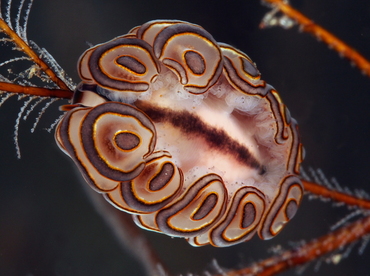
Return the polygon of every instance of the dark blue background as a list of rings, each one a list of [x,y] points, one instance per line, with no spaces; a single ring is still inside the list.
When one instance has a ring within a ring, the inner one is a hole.
[[[78,83],[76,63],[80,54],[87,48],[85,41],[94,44],[104,42],[125,33],[133,27],[153,19],[181,19],[201,25],[213,35],[217,41],[228,43],[246,52],[257,64],[263,78],[277,89],[293,115],[299,121],[303,142],[307,152],[305,167],[321,168],[329,178],[333,176],[343,185],[351,189],[363,189],[370,193],[370,115],[370,80],[325,45],[308,35],[298,33],[297,28],[286,30],[279,28],[260,30],[258,26],[267,9],[261,5],[259,0],[229,1],[187,1],[67,0],[60,1],[36,0],[31,12],[28,36],[50,52],[70,76]],[[6,102],[0,110],[1,133],[0,138],[0,275],[44,276],[55,275],[144,275],[138,264],[130,255],[129,250],[120,248],[111,231],[91,205],[83,190],[81,181],[72,163],[56,146],[53,135],[43,130],[58,116],[57,108],[61,101],[53,105],[43,117],[35,134],[29,133],[36,113],[26,122],[21,122],[19,140],[23,159],[17,160],[12,138],[15,119],[23,101],[16,102],[15,98]],[[145,232],[165,264],[177,274],[189,272],[201,274],[215,258],[222,267],[236,268],[271,255],[268,249],[278,245],[289,248],[292,243],[317,237],[328,232],[330,226],[350,212],[345,208],[333,208],[330,203],[309,200],[306,196],[297,215],[279,236],[269,241],[261,241],[256,237],[250,242],[223,249],[210,247],[194,248],[181,239],[172,239],[167,236]],[[370,3],[366,1],[334,0],[323,1],[309,0],[292,1],[294,6],[370,58]],[[357,255],[357,244],[349,257],[337,265],[326,265],[324,258],[320,270],[314,275],[370,275],[370,248],[366,249],[362,256]],[[304,271],[302,275],[312,275],[317,260]],[[294,275],[290,272],[283,275]]]

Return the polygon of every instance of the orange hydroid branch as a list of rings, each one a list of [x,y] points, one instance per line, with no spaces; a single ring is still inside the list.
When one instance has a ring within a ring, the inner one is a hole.
[[[71,99],[72,97],[72,92],[67,88],[69,90],[56,89],[52,89],[40,87],[26,86],[19,85],[17,84],[4,82],[0,82],[0,91],[4,91],[7,92],[24,94],[43,97],[61,98],[66,99]]]
[[[59,86],[62,90],[69,90],[69,89],[65,83],[57,76],[41,58],[31,49],[29,45],[12,30],[3,19],[0,18],[0,30],[7,34],[20,49],[30,57],[33,62],[39,66],[41,70],[45,72],[55,84]],[[72,95],[73,91],[69,91],[70,95]]]
[[[369,200],[350,195],[346,193],[330,189],[326,187],[316,183],[303,180],[302,179],[302,183],[304,187],[305,191],[309,192],[316,195],[334,200],[335,201],[342,202],[348,205],[356,206],[360,208],[366,209],[370,209],[370,202]]]
[[[326,235],[318,239],[315,239],[308,243],[300,247],[289,250],[275,256],[254,264],[250,267],[231,271],[223,275],[232,276],[250,275],[267,276],[274,275],[287,270],[293,267],[301,265],[316,259],[345,246],[353,242],[370,233],[370,216],[367,216]],[[333,262],[339,262],[341,258],[340,254],[333,256]]]
[[[350,62],[359,68],[362,72],[364,74],[370,77],[370,62],[366,59],[354,49],[332,34],[320,26],[316,24],[311,20],[301,13],[290,6],[286,1],[280,0],[263,0],[267,3],[271,4],[287,16],[294,20],[301,26],[301,30],[304,32],[310,33],[328,45],[342,56],[350,60]],[[263,22],[260,27],[264,27]]]

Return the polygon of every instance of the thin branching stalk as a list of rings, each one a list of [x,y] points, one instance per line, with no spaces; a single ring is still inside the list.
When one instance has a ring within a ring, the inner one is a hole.
[[[310,242],[300,247],[289,250],[270,258],[264,260],[249,267],[238,270],[230,271],[222,276],[244,276],[248,275],[265,276],[276,275],[291,268],[307,263],[336,250],[344,247],[370,233],[370,216],[367,216],[337,230]]]
[[[42,87],[24,86],[12,83],[2,82],[0,82],[0,91],[3,91],[13,93],[18,93],[31,95],[35,96],[48,97],[66,99],[71,99],[72,94],[70,90],[55,89],[51,89]]]
[[[346,205],[355,206],[356,206],[363,209],[370,209],[370,201],[366,199],[350,195],[347,193],[341,192],[331,189],[313,182],[305,181],[303,180],[302,182],[304,186],[305,191],[309,192],[316,195],[326,198],[332,199],[332,200],[345,203]]]
[[[68,86],[58,77],[42,59],[40,59],[38,55],[33,51],[29,45],[12,30],[4,20],[0,18],[0,29],[10,37],[13,41],[24,53],[28,55],[35,64],[37,64],[40,69],[41,70],[45,72],[55,84],[63,90],[69,90]],[[69,91],[70,95],[72,95],[72,91]]]
[[[309,33],[313,35],[318,39],[329,45],[332,49],[336,51],[342,56],[350,60],[350,62],[359,68],[362,72],[364,74],[370,77],[370,62],[360,54],[354,49],[332,34],[320,26],[314,23],[314,22],[304,15],[290,6],[287,1],[279,0],[265,0],[263,1],[271,5],[276,8],[290,18],[297,22],[300,26],[302,31]],[[262,22],[261,27],[265,27],[266,23]]]

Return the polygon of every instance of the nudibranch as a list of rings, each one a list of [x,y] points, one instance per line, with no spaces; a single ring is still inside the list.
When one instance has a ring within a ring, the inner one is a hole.
[[[159,20],[146,23],[133,29],[127,34],[89,49],[79,59],[78,69],[82,82],[77,86],[71,105],[65,107],[66,113],[56,128],[56,140],[60,148],[74,161],[88,184],[116,208],[132,214],[136,224],[142,228],[176,237],[184,237],[193,246],[211,245],[221,247],[228,246],[249,240],[257,232],[261,239],[270,239],[280,232],[286,223],[295,215],[303,196],[303,187],[299,178],[299,169],[303,156],[297,125],[275,89],[262,80],[254,62],[244,53],[228,45],[216,42],[214,38],[200,26],[183,21]]]

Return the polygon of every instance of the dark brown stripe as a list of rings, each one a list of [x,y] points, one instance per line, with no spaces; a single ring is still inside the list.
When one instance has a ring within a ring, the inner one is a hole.
[[[224,130],[213,127],[209,125],[198,116],[185,110],[177,111],[167,108],[162,108],[142,101],[138,101],[134,104],[149,116],[153,122],[169,123],[174,127],[179,129],[186,135],[198,137],[202,137],[210,148],[232,156],[239,162],[247,166],[258,170],[261,175],[265,173],[265,167],[257,161],[255,157],[250,152],[247,147],[246,147],[235,140],[227,133]]]

